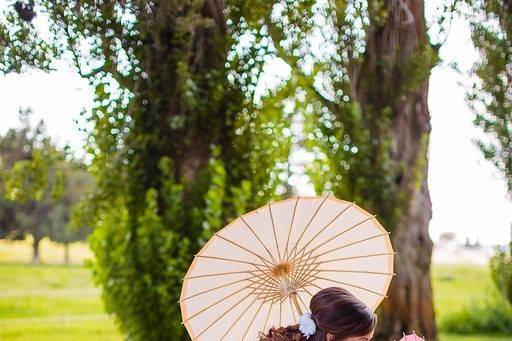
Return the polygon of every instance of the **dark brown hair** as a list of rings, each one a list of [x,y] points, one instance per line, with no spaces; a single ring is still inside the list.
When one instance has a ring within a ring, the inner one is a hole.
[[[364,304],[348,291],[342,288],[336,287],[330,287],[321,290],[313,296],[310,303],[310,307],[312,318],[316,325],[316,333],[307,339],[299,330],[298,325],[294,325],[283,328],[271,328],[266,335],[260,335],[260,341],[325,341],[328,333],[334,335],[336,341],[342,341],[348,337],[361,336],[370,333],[375,327],[377,322],[376,315]]]

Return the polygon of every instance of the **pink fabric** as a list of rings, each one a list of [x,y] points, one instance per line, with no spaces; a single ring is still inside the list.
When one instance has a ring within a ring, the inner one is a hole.
[[[413,330],[413,334],[407,335],[406,336],[404,332],[404,336],[398,341],[425,341],[425,339],[416,335],[414,331]]]

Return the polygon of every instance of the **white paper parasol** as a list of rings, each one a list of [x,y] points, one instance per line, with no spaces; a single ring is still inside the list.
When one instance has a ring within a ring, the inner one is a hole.
[[[383,228],[376,218],[355,204],[328,195],[323,197],[311,197],[299,196],[269,204],[240,216],[215,234],[195,257],[184,279],[180,302],[184,324],[193,340],[257,340],[259,331],[265,331],[272,326],[284,326],[296,323],[303,312],[308,311],[311,297],[322,288],[337,286],[347,289],[374,311],[386,295],[393,273],[393,251],[388,232]]]

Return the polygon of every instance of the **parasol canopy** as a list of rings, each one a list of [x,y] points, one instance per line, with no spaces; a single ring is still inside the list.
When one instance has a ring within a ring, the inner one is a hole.
[[[414,330],[413,333],[414,334],[407,335],[404,333],[402,338],[398,341],[425,341],[425,339],[415,334]]]
[[[299,196],[268,204],[239,217],[214,234],[195,257],[184,279],[180,300],[183,322],[193,340],[258,340],[258,334],[273,326],[278,327],[297,323],[303,312],[308,311],[311,297],[321,289],[334,286],[345,288],[374,311],[385,297],[393,275],[393,251],[388,232],[383,228],[374,215],[367,212],[354,203],[338,199],[329,194],[323,197],[311,196]]]

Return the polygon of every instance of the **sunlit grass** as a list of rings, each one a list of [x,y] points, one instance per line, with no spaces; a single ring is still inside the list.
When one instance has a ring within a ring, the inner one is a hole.
[[[10,324],[4,325],[0,323],[0,340],[11,341],[119,341],[123,340],[111,319],[105,319],[103,320],[79,321],[52,323],[38,323]]]
[[[489,270],[487,266],[470,265],[437,265],[433,267],[432,276],[436,317],[439,322],[444,316],[459,310],[469,303],[469,300],[476,301],[481,301],[485,299],[489,293],[493,284],[490,278]]]

